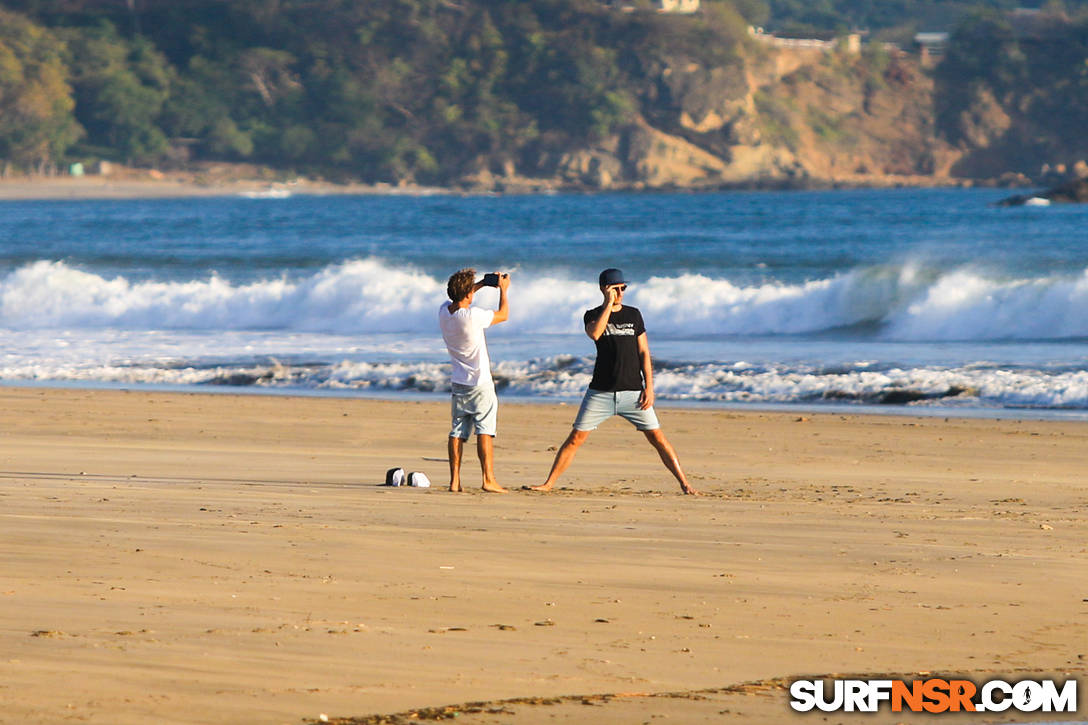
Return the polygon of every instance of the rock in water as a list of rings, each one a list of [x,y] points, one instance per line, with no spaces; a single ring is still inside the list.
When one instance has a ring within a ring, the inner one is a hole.
[[[997,206],[1048,205],[1043,202],[1060,203],[1088,203],[1088,178],[1082,178],[1053,188],[1045,192],[1037,194],[1012,196],[997,203]]]

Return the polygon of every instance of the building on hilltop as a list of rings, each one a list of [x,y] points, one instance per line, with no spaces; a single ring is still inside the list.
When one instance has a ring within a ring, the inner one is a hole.
[[[861,50],[861,33],[852,33],[842,37],[816,38],[803,38],[781,37],[774,34],[765,32],[763,28],[748,26],[748,33],[755,40],[775,47],[808,50],[817,50],[828,52],[841,49],[850,54],[858,54]]]
[[[688,14],[698,12],[701,0],[654,0],[655,9],[659,12],[668,13],[679,13]]]
[[[1046,43],[1061,35],[1062,30],[1071,23],[1069,16],[1061,10],[1053,10],[1033,8],[1017,8],[1004,14],[1012,28],[1012,38],[1022,43]],[[945,54],[951,40],[950,32],[919,32],[914,37],[914,46],[919,54],[920,62],[923,66],[930,67],[939,63]]]
[[[942,58],[946,51],[951,34],[947,32],[918,32],[914,37],[914,45],[918,50],[921,65],[926,67],[934,65]]]
[[[629,0],[603,0],[602,4],[608,7],[618,9],[624,12],[635,12],[641,9],[650,9],[660,13],[681,14],[692,14],[698,11],[700,7],[700,0],[653,0],[648,3],[636,3]]]

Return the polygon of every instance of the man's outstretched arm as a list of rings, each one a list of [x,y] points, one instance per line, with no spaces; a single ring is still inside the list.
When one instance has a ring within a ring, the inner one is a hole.
[[[509,274],[501,274],[499,278],[499,297],[500,295],[499,307],[495,312],[491,324],[494,325],[506,321],[509,317],[508,290],[510,283],[510,278]]]

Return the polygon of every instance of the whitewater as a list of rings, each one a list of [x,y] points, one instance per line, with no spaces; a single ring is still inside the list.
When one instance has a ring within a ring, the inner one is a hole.
[[[439,395],[448,389],[448,368],[434,317],[448,274],[463,266],[511,272],[512,319],[489,332],[495,376],[505,396],[542,400],[573,400],[584,390],[592,369],[592,343],[580,332],[582,312],[600,302],[594,278],[601,267],[621,266],[632,281],[626,302],[641,308],[649,329],[660,400],[706,405],[878,406],[947,412],[1088,411],[1088,216],[1082,208],[1000,209],[989,206],[1000,191],[929,190],[919,191],[484,197],[316,197],[0,203],[0,381],[11,384],[232,389],[353,395]],[[494,307],[495,292],[484,290],[477,303]]]

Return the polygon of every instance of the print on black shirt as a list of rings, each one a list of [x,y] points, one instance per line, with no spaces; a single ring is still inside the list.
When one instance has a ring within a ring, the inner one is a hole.
[[[646,329],[639,309],[623,305],[620,310],[612,312],[605,330],[599,339],[595,341],[597,352],[593,375],[589,388],[595,390],[609,392],[624,390],[643,390],[643,385],[637,339]],[[585,312],[583,319],[585,324],[598,319],[604,308],[600,306]]]

